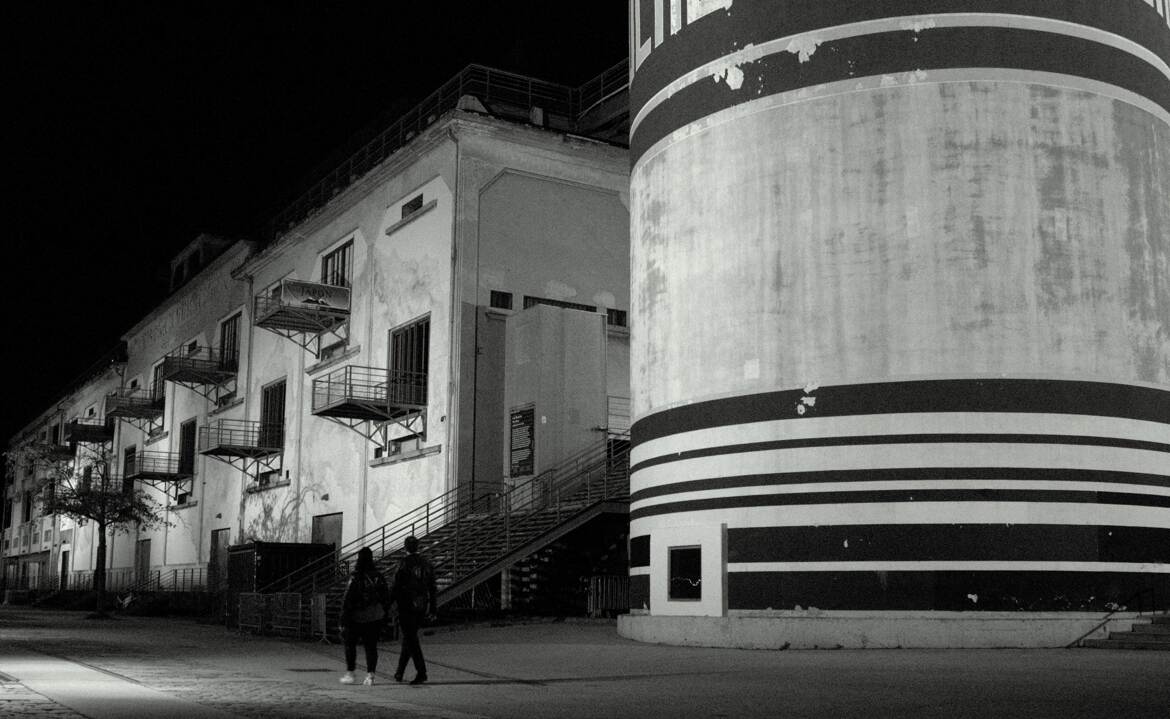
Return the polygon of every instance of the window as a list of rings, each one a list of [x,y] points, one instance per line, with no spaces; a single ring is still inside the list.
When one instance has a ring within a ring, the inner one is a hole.
[[[96,414],[96,406],[89,406],[86,411],[86,417],[94,417]]]
[[[546,305],[590,312],[597,312],[596,306],[582,304],[553,299],[530,296],[524,296],[524,308],[527,309],[537,305]]]
[[[701,599],[701,548],[697,546],[671,547],[669,551],[669,578],[668,599],[673,600],[693,601]]]
[[[403,204],[401,208],[401,219],[404,219],[408,217],[421,209],[423,205],[423,195],[420,194]]]
[[[26,522],[31,521],[32,517],[33,498],[31,489],[23,492],[22,499],[22,521]]]
[[[152,398],[157,401],[162,400],[165,396],[165,383],[163,379],[163,364],[161,363],[153,368],[151,391]]]
[[[409,405],[418,406],[425,405],[429,363],[429,346],[430,320],[428,316],[392,331],[390,345],[391,350],[388,395],[391,405]]]
[[[321,349],[318,356],[318,360],[322,362],[331,360],[339,356],[345,352],[347,345],[347,341],[343,339],[328,345]]]
[[[186,350],[186,354],[190,355],[195,354],[198,350],[198,340],[193,340],[187,345]]]
[[[627,327],[627,312],[623,310],[611,309],[607,309],[607,324],[616,327]]]
[[[93,467],[90,465],[83,467],[81,479],[79,485],[79,490],[82,492],[87,492],[91,490],[92,486]]]
[[[513,297],[512,293],[492,290],[490,294],[490,307],[510,310],[513,306]]]
[[[323,256],[322,261],[322,271],[321,276],[323,284],[342,287],[351,287],[353,242],[349,241],[335,250]]]
[[[262,390],[260,416],[260,424],[258,436],[258,446],[264,448],[283,448],[284,440],[283,430],[285,415],[285,405],[286,383],[283,379],[265,386]]]
[[[220,356],[219,361],[221,369],[232,371],[238,370],[239,348],[239,326],[241,317],[241,313],[237,313],[230,318],[221,323],[219,343],[220,349]]]
[[[131,380],[130,385],[129,384],[130,389],[137,389],[139,386],[139,382],[137,378]]]
[[[181,474],[193,475],[195,470],[195,454],[196,420],[191,419],[182,423],[180,429],[180,436],[178,469]]]
[[[123,476],[129,476],[136,473],[136,446],[132,445],[125,448],[123,452]]]

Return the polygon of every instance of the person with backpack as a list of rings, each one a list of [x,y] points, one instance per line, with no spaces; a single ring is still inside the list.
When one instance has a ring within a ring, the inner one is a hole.
[[[355,683],[356,649],[359,641],[364,645],[367,675],[362,685],[373,686],[378,660],[378,639],[387,620],[391,598],[385,578],[376,568],[371,548],[363,547],[358,553],[355,566],[343,595],[340,622],[344,643],[346,671],[339,681],[344,684]]]
[[[436,600],[437,594],[434,570],[430,563],[418,553],[419,542],[413,535],[405,539],[404,544],[407,554],[400,562],[394,576],[394,583],[391,592],[392,600],[397,603],[399,625],[402,635],[401,651],[394,679],[401,683],[408,662],[413,659],[416,675],[410,684],[417,685],[427,682],[427,671],[418,636],[419,627],[429,617],[433,617],[437,608]]]

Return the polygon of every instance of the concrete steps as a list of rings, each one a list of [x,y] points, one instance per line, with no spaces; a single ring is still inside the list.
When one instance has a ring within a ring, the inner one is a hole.
[[[1083,646],[1088,648],[1109,649],[1151,650],[1170,651],[1170,615],[1154,616],[1149,622],[1135,623],[1128,632],[1110,632],[1107,639],[1088,639],[1083,642]]]

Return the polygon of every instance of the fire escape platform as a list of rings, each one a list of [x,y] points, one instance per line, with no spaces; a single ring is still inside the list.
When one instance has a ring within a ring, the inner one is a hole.
[[[303,333],[315,335],[334,330],[348,321],[350,312],[325,309],[312,309],[281,305],[269,306],[264,314],[257,314],[254,324],[259,327],[281,333]]]
[[[186,358],[175,358],[169,357],[164,359],[162,378],[167,381],[185,385],[221,385],[235,378],[237,374],[235,367],[225,367],[215,361]]]
[[[67,443],[86,443],[99,444],[111,441],[114,435],[114,428],[113,419],[99,422],[85,422],[77,420],[66,423],[63,433],[63,441]]]

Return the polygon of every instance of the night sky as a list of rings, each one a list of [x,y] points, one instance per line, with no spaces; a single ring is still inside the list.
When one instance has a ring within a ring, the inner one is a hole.
[[[504,1],[260,2],[239,1],[230,3],[15,3],[3,10],[16,50],[7,85],[14,126],[8,136],[11,229],[7,264],[9,330],[4,358],[9,394],[2,417],[4,441],[56,399],[64,386],[93,363],[164,296],[168,260],[201,232],[247,238],[290,198],[316,180],[353,138],[385,126],[471,62],[576,85],[620,61],[626,53],[627,0],[592,0],[588,2]]]

